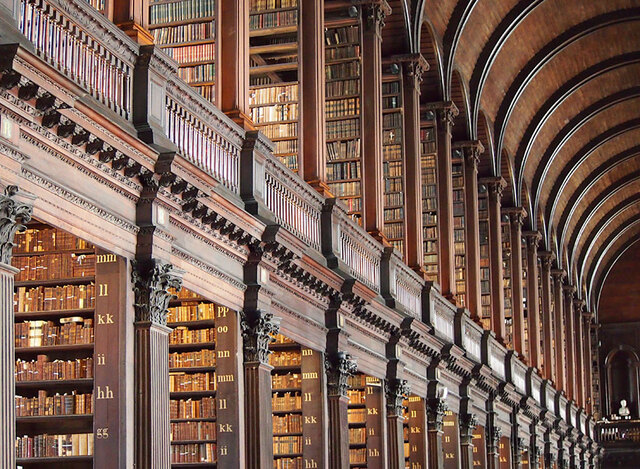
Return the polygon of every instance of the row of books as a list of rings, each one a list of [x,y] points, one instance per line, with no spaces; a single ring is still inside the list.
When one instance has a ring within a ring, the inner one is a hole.
[[[250,0],[249,5],[251,12],[256,12],[262,10],[268,10],[286,8],[297,7],[297,0]]]
[[[356,181],[354,182],[330,183],[329,186],[331,193],[337,197],[343,197],[360,196],[361,192],[361,182]]]
[[[15,333],[15,347],[33,347],[78,344],[88,344],[93,343],[94,339],[93,319],[84,319],[80,317],[60,318],[60,327],[51,321],[26,321],[22,323],[17,323],[14,325]]]
[[[282,395],[275,393],[272,396],[272,407],[273,411],[297,411],[301,410],[302,406],[302,399],[300,393],[295,393],[287,392]]]
[[[282,433],[298,433],[302,432],[302,414],[288,414],[286,415],[274,415],[272,419],[273,425],[273,434]]]
[[[360,45],[346,45],[348,46],[338,47],[325,48],[325,60],[328,62],[334,60],[340,60],[358,58],[360,55]]]
[[[358,26],[348,26],[346,27],[334,28],[330,28],[326,29],[325,34],[325,45],[330,46],[338,46],[347,43],[356,43],[360,41],[360,32]]]
[[[215,372],[205,372],[203,373],[170,373],[169,380],[170,392],[183,392],[206,391],[216,391],[216,376]]]
[[[365,402],[366,396],[364,390],[355,390],[351,389],[347,391],[347,394],[349,399],[349,403],[350,405],[357,404],[364,404]]]
[[[170,424],[171,437],[171,441],[200,440],[216,440],[216,422],[179,422]]]
[[[384,212],[384,220],[387,221],[401,220],[404,216],[404,208],[400,207],[398,208],[393,208],[385,209]]]
[[[215,305],[211,303],[202,303],[193,303],[169,308],[168,317],[168,323],[177,322],[184,322],[204,320],[210,320],[215,318]]]
[[[393,80],[395,81],[390,81],[382,83],[382,92],[383,96],[385,95],[389,95],[393,94],[398,95],[400,92],[400,81],[398,80]]]
[[[328,181],[335,181],[345,179],[359,179],[361,176],[361,168],[360,161],[359,160],[355,161],[338,163],[327,165],[326,172],[326,176]]]
[[[250,106],[256,106],[294,101],[298,101],[298,96],[299,88],[298,84],[289,84],[287,85],[282,85],[258,88],[253,88],[250,93],[249,98],[250,98],[249,102]]]
[[[178,69],[178,74],[180,78],[189,83],[211,82],[215,80],[216,71],[214,63],[208,63],[204,64],[188,67],[182,67]]]
[[[169,367],[172,368],[206,367],[214,367],[216,362],[215,350],[203,350],[190,352],[176,353],[169,353]]]
[[[215,103],[215,99],[216,91],[215,85],[211,84],[205,85],[193,85],[194,89],[206,100]]]
[[[356,138],[346,141],[335,141],[326,143],[328,163],[340,160],[360,158],[360,138]]]
[[[436,239],[437,237],[437,228],[435,227],[424,227],[423,230],[423,237],[429,239]]]
[[[199,329],[190,329],[184,326],[182,326],[174,329],[169,336],[169,342],[171,345],[180,344],[205,343],[210,343],[215,342],[215,329],[211,328]]]
[[[355,77],[360,75],[360,61],[355,59],[353,61],[343,62],[325,65],[325,79],[327,80],[346,79]]]
[[[272,388],[273,390],[293,388],[299,388],[301,385],[301,375],[298,373],[289,373],[284,375],[280,374],[276,374],[271,376]]]
[[[59,457],[78,456],[93,455],[93,433],[80,433],[78,434],[43,434],[39,435],[18,437],[16,440],[16,458]]]
[[[215,60],[216,48],[214,43],[203,43],[205,44],[200,44],[177,47],[167,47],[163,49],[165,52],[179,64],[184,64],[196,62],[202,62],[213,61]]]
[[[40,286],[31,288],[25,287],[18,287],[14,295],[14,304],[17,312],[50,311],[91,308],[95,307],[95,284],[87,285],[70,285],[51,287],[46,287]]]
[[[342,120],[326,122],[326,135],[328,140],[343,138],[356,138],[359,136],[360,128],[360,118],[351,118]]]
[[[383,177],[403,177],[403,165],[401,160],[399,161],[385,161],[383,164]]]
[[[81,358],[73,360],[55,360],[49,363],[47,355],[38,355],[36,360],[27,361],[20,359],[16,360],[16,381],[21,382],[30,381],[53,380],[66,380],[88,378],[93,378],[93,358]]]
[[[402,192],[403,190],[403,183],[402,178],[385,178],[384,183],[384,188],[385,192]]]
[[[352,97],[350,98],[332,100],[327,100],[325,104],[325,114],[326,118],[346,117],[347,116],[359,115],[360,111],[360,99],[356,97]]]
[[[349,428],[349,440],[350,444],[362,444],[366,442],[366,428],[362,427],[357,428]]]
[[[184,42],[200,41],[214,38],[216,33],[215,29],[215,20],[205,22],[171,26],[153,29],[152,33],[154,37],[154,42],[159,45]]]
[[[424,263],[427,264],[437,264],[438,260],[438,258],[437,254],[424,254],[423,259]]]
[[[359,95],[360,91],[360,80],[352,78],[353,79],[335,80],[337,81],[326,82],[325,98],[328,99],[341,98],[339,97],[346,96]]]
[[[349,453],[349,458],[350,464],[359,464],[367,462],[366,448],[350,448]]]
[[[385,236],[389,239],[402,239],[404,236],[404,227],[403,223],[385,223],[384,228],[384,232]]]
[[[298,118],[298,103],[290,103],[288,104],[277,104],[265,106],[251,107],[250,114],[253,122],[257,124],[261,123],[283,121],[290,120],[294,120]]]
[[[387,113],[383,115],[383,128],[388,129],[394,128],[401,129],[402,125],[402,114],[399,112],[394,112],[392,113]]]
[[[95,255],[77,255],[73,253],[63,253],[59,254],[55,254],[32,256],[14,257],[12,261],[12,265],[20,270],[15,279],[17,281],[47,280],[69,278],[86,277],[95,275]]]
[[[431,154],[435,154],[437,150],[436,143],[435,141],[431,142],[421,142],[421,153],[422,155]]]
[[[383,147],[383,157],[384,161],[390,161],[397,160],[402,161],[403,156],[402,153],[402,147],[399,145],[389,145],[389,142],[385,140],[383,143],[385,144]],[[384,131],[384,137],[388,137],[390,135],[388,131]],[[401,134],[399,133],[393,135],[394,139]]]
[[[357,212],[361,211],[362,205],[362,199],[360,198],[351,198],[347,199],[342,199],[342,203],[346,206],[347,210],[349,213],[353,212]]]
[[[178,2],[157,4],[151,3],[149,10],[149,20],[151,25],[169,22],[182,21],[197,18],[211,17],[215,15],[216,2],[208,0],[183,0]]]
[[[297,153],[298,151],[298,139],[292,140],[283,140],[275,142],[275,146],[274,151],[276,154]]]
[[[274,436],[273,441],[273,451],[274,455],[287,454],[293,454],[302,452],[302,436]]]
[[[400,100],[398,96],[387,96],[382,98],[382,108],[385,109],[393,109],[397,108],[401,106],[401,104]]]
[[[254,14],[250,15],[249,20],[249,24],[250,30],[254,30],[296,25],[298,24],[298,10],[288,10],[286,11],[272,12],[268,13]]]
[[[299,366],[301,363],[301,353],[298,351],[277,351],[270,354],[269,361],[270,365],[275,367],[282,366]]]
[[[293,171],[297,171],[298,168],[297,155],[288,155],[286,156],[276,155],[277,159],[288,168]]]
[[[267,137],[271,139],[278,138],[285,138],[296,137],[298,133],[298,122],[292,123],[270,124],[260,127],[260,129]]]
[[[437,222],[437,213],[433,212],[426,212],[428,213],[423,213],[422,218],[423,216],[423,223],[427,225],[435,225]]]
[[[68,393],[62,394],[57,393],[52,396],[47,395],[47,392],[39,389],[37,397],[29,397],[15,396],[16,417],[43,416],[72,415],[89,414],[93,414],[93,396],[91,393],[85,394]]]
[[[193,444],[179,444],[171,445],[171,459],[172,463],[192,463],[203,462],[214,463],[217,459],[216,443],[201,443],[197,444]]]
[[[273,464],[273,469],[303,469],[303,457],[296,457],[292,458],[278,458],[274,459]]]
[[[37,229],[35,228],[27,228],[24,232],[16,234],[15,238],[13,252],[14,254],[60,250],[85,250],[94,248],[91,244],[66,232],[52,228]]]
[[[366,416],[367,408],[357,408],[351,409],[351,407],[348,411],[348,423],[364,423],[366,420]]]
[[[216,416],[216,405],[215,398],[210,397],[206,397],[201,399],[182,399],[178,400],[174,399],[170,399],[170,419],[204,419],[209,418],[214,419]]]
[[[401,192],[394,192],[390,193],[384,194],[384,205],[387,206],[399,206],[404,204],[404,194]]]

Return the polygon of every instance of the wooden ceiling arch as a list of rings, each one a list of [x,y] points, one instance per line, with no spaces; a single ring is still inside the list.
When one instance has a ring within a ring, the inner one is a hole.
[[[429,69],[424,72],[421,87],[421,103],[427,103],[441,101],[445,101],[445,93],[444,76],[442,72],[442,50],[434,34],[433,27],[428,21],[421,21],[419,36],[420,52],[429,64]]]
[[[450,98],[455,104],[458,109],[458,115],[453,119],[452,134],[453,142],[466,141],[471,140],[470,126],[469,107],[468,94],[463,81],[458,71],[454,70],[451,78],[450,93]]]
[[[596,313],[596,321],[600,322],[603,319],[600,314],[605,286],[610,275],[616,267],[618,263],[627,252],[634,254],[638,255],[638,249],[640,246],[638,242],[640,238],[634,238],[632,237],[619,245],[615,250],[610,250],[607,257],[599,271],[599,275],[594,278],[595,291],[592,295],[592,299],[593,309]],[[604,320],[611,318],[611,322],[619,321],[617,311],[605,311],[607,317]],[[633,307],[635,310],[635,303]]]
[[[493,136],[491,132],[491,127],[484,113],[480,112],[476,137],[482,144],[484,148],[484,151],[480,158],[478,165],[478,175],[481,177],[496,175],[497,171],[495,169],[496,165],[495,160],[493,141]],[[471,128],[469,133],[473,135]]]

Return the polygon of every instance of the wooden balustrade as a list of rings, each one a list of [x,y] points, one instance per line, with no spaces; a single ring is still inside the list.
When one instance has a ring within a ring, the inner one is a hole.
[[[18,28],[34,45],[36,53],[43,59],[84,89],[97,100],[124,118],[129,119],[131,115],[132,97],[132,74],[139,47],[105,18],[100,15],[86,3],[66,0],[21,0]]]
[[[599,442],[605,444],[610,443],[633,444],[635,445],[640,444],[640,420],[619,420],[621,421],[603,422],[598,424],[598,429],[597,433]]]
[[[339,256],[342,260],[350,269],[350,274],[355,278],[376,292],[380,292],[380,263],[382,247],[378,243],[359,227],[345,217],[344,222],[340,227],[340,243]]]

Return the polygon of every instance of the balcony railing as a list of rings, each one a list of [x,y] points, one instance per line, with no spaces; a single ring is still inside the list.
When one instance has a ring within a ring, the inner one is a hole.
[[[132,86],[132,72],[137,55],[138,46],[112,24],[89,6],[80,2],[65,0],[21,0],[18,28],[34,45],[36,53],[43,59],[84,89],[97,100],[124,118],[129,119],[131,114]],[[100,33],[94,35],[90,31]]]
[[[635,445],[640,444],[640,420],[620,420],[622,421],[604,422],[599,424],[598,429],[598,437],[600,442],[606,445],[609,444],[615,444],[626,445],[633,444]]]

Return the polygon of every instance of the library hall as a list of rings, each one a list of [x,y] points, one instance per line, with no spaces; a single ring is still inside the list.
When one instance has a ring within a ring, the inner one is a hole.
[[[0,0],[0,469],[639,469],[640,457],[640,0]]]

